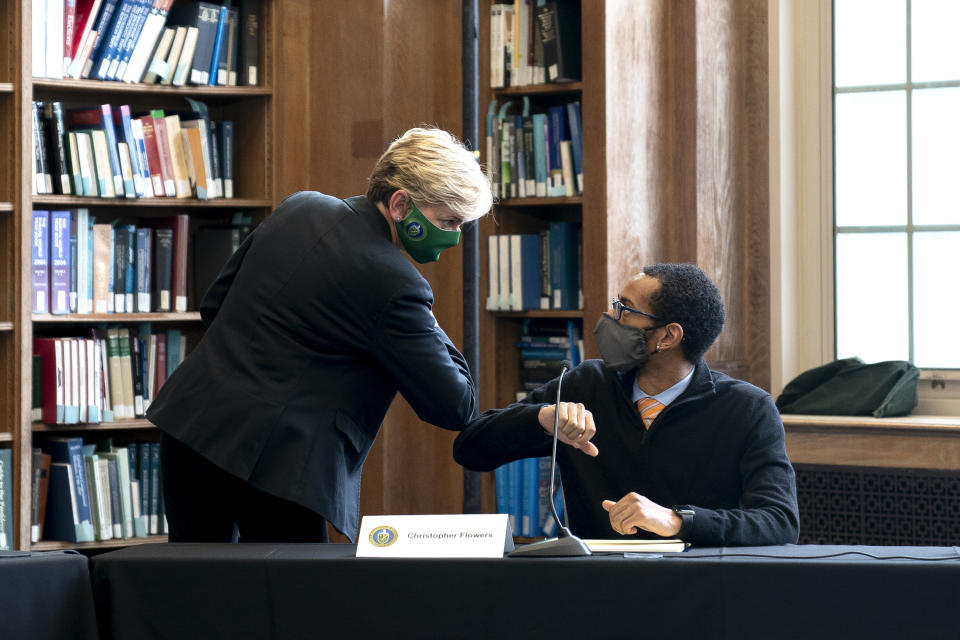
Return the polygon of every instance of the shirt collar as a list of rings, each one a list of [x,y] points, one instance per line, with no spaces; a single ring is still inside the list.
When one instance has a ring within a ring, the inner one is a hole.
[[[687,375],[678,382],[672,386],[658,394],[651,396],[645,392],[636,384],[636,376],[632,388],[632,400],[634,403],[646,397],[652,397],[665,406],[667,406],[683,393],[691,383],[696,368],[694,366]]]

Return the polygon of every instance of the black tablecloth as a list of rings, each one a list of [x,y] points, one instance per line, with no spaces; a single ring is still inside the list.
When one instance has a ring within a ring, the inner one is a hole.
[[[16,552],[0,552],[0,638],[14,640],[26,639],[35,640],[96,640],[97,631],[87,558],[73,552],[59,552],[38,553]]]
[[[960,638],[960,549],[929,547],[868,547],[798,546],[690,550],[684,553],[634,557],[620,555],[577,558],[432,559],[355,559],[353,545],[162,544],[134,547],[92,558],[94,591],[103,639],[186,638],[554,638]]]

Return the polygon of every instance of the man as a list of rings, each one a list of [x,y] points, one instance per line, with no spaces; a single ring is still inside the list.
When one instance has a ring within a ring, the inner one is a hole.
[[[586,538],[611,538],[615,534],[644,538],[677,537],[700,546],[758,545],[796,543],[799,530],[794,471],[786,455],[782,422],[769,394],[745,382],[710,370],[701,357],[721,332],[725,310],[718,289],[698,267],[690,264],[657,264],[631,279],[596,325],[595,334],[603,360],[589,360],[563,376],[558,439],[571,446],[557,450],[571,532]],[[558,380],[554,380],[512,406],[485,412],[459,435],[454,446],[454,458],[469,469],[489,470],[516,458],[550,455]]]

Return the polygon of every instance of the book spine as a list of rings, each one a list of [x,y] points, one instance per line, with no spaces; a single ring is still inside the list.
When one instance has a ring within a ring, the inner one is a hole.
[[[240,41],[239,84],[245,86],[255,86],[259,84],[258,70],[259,64],[260,0],[241,0],[240,11],[241,28],[242,34]]]
[[[50,281],[51,313],[58,314],[68,314],[70,310],[69,298],[70,294],[70,280],[71,266],[70,243],[71,216],[69,211],[52,211],[51,215],[50,230]]]
[[[227,8],[222,6],[219,9],[210,62],[210,66],[208,72],[208,84],[225,86],[227,78],[226,75],[226,64],[224,60],[223,76],[221,82],[220,66],[220,62],[222,55],[224,38],[226,33],[227,21]]]
[[[221,138],[221,161],[223,169],[223,179],[224,187],[223,194],[225,198],[234,198],[234,125],[233,121],[225,120],[220,122]]]
[[[32,313],[50,313],[50,308],[50,211],[42,210],[33,210],[32,256]]]
[[[136,301],[135,308],[137,312],[145,313],[151,311],[151,271],[152,229],[148,227],[141,227],[137,229],[136,252]]]
[[[13,517],[12,462],[12,450],[8,448],[1,448],[0,453],[0,550],[10,550],[13,545],[13,532],[14,528]]]

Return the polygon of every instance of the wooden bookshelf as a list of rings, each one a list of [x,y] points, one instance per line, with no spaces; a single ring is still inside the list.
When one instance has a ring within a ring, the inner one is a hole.
[[[493,93],[498,96],[515,96],[548,95],[573,94],[581,94],[583,90],[583,82],[571,82],[569,83],[543,84],[516,86],[494,89]]]
[[[107,540],[103,541],[74,543],[59,541],[49,541],[43,540],[39,542],[31,544],[31,551],[54,551],[74,549],[81,551],[87,551],[113,549],[143,544],[163,543],[167,542],[167,535],[152,535],[145,538],[131,538]]]
[[[236,209],[264,208],[272,206],[272,201],[267,199],[220,198],[207,200],[200,200],[193,198],[141,198],[137,199],[85,197],[65,195],[40,195],[33,198],[34,206],[55,207],[162,207],[184,209],[219,209],[223,208]]]
[[[0,3],[0,23],[11,25],[8,38],[0,39],[0,146],[8,153],[0,161],[0,211],[15,215],[0,215],[0,272],[21,274],[0,284],[0,372],[2,379],[18,381],[0,388],[0,445],[14,450],[14,506],[15,548],[27,550],[80,549],[86,551],[165,540],[166,536],[79,544],[51,541],[30,544],[31,458],[34,437],[65,434],[94,437],[157,439],[152,423],[142,418],[95,424],[31,424],[32,388],[32,347],[34,337],[83,335],[90,328],[105,324],[134,326],[145,321],[182,330],[190,350],[203,332],[194,287],[188,280],[188,311],[184,313],[138,313],[49,315],[32,313],[31,235],[33,209],[87,209],[100,220],[125,220],[132,223],[174,213],[189,213],[191,233],[204,222],[218,223],[240,210],[257,224],[265,218],[278,200],[275,190],[276,155],[274,80],[276,76],[277,8],[285,0],[261,0],[259,86],[192,86],[178,87],[83,80],[32,78],[31,0]],[[33,163],[31,101],[60,101],[65,108],[128,104],[134,113],[154,108],[185,110],[185,97],[201,100],[208,106],[211,120],[233,120],[235,149],[234,182],[235,198],[205,200],[169,198],[107,198],[31,194]],[[188,258],[188,275],[194,270],[192,246]]]

